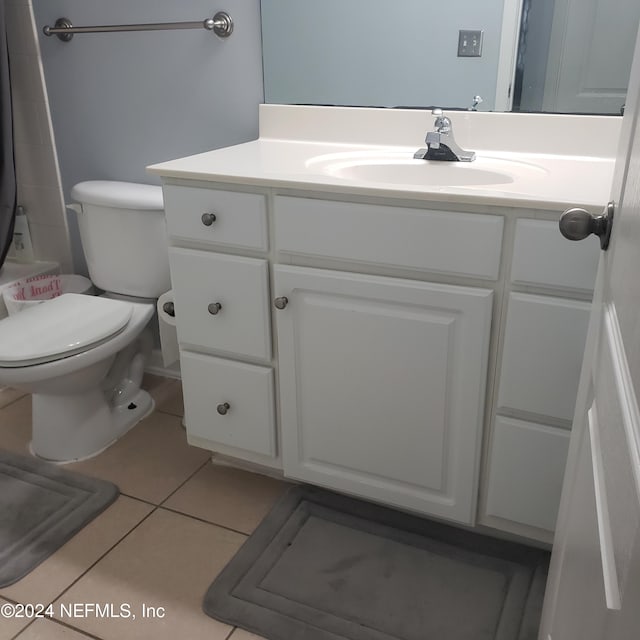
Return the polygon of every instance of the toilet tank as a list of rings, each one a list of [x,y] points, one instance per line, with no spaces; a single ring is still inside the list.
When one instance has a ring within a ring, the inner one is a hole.
[[[167,236],[162,191],[159,186],[113,181],[89,181],[76,184],[71,191],[71,198],[82,206],[77,215],[81,240],[91,280],[100,288],[113,293],[145,298],[157,298],[170,288],[170,279]]]

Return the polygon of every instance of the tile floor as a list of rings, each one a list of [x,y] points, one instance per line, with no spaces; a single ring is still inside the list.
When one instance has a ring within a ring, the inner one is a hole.
[[[93,459],[68,466],[83,473],[113,481],[121,488],[120,498],[45,562],[16,584],[0,590],[0,614],[3,604],[52,604],[53,619],[0,618],[0,640],[181,640],[261,640],[256,636],[211,619],[201,612],[201,600],[208,586],[249,535],[288,485],[278,480],[211,463],[211,453],[188,445],[181,423],[183,410],[180,382],[147,375],[145,386],[156,399],[156,411],[105,452]],[[0,448],[25,453],[29,439],[31,414],[30,398],[11,390],[0,390]],[[115,615],[99,616],[89,610],[89,605],[110,605]]]

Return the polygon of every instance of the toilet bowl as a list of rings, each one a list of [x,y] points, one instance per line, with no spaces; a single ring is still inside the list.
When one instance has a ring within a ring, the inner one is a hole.
[[[101,296],[65,294],[0,321],[0,386],[11,386],[31,393],[33,409],[31,451],[39,457],[60,463],[88,458],[104,450],[154,409],[153,399],[140,387],[146,360],[152,348],[153,338],[148,326],[155,312],[155,298],[170,287],[166,234],[160,187],[111,182],[95,181],[74,186],[72,196],[79,201],[79,225],[92,281],[107,291]]]
[[[65,294],[55,299],[3,320],[0,333],[0,384],[25,389],[33,394],[33,426],[31,446],[33,453],[43,458],[58,462],[82,459],[102,451],[153,410],[153,401],[146,392],[137,388],[133,394],[118,393],[128,385],[122,382],[131,380],[139,386],[143,370],[141,360],[132,359],[122,379],[115,385],[104,384],[119,352],[125,347],[138,349],[137,341],[154,312],[152,304],[131,303],[77,294]]]

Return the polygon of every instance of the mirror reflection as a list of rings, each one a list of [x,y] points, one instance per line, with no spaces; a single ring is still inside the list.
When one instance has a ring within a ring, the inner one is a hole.
[[[425,108],[436,106],[487,111],[507,111],[606,114],[620,114],[625,98],[633,51],[640,18],[639,0],[452,0],[445,2],[418,0],[397,0],[393,3],[376,0],[261,0],[266,103]]]

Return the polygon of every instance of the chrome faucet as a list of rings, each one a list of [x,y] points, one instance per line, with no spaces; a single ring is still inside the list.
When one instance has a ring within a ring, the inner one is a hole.
[[[428,132],[425,139],[426,147],[419,149],[414,155],[415,159],[446,161],[458,161],[469,162],[475,160],[475,152],[463,150],[454,140],[451,120],[447,117],[443,115],[443,110],[437,108],[432,110],[432,115],[437,116],[434,125],[434,130]]]

